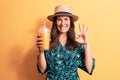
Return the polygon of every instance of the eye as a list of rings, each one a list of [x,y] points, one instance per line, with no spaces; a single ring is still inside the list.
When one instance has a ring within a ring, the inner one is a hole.
[[[67,21],[70,19],[68,18],[63,19],[66,21]]]
[[[61,18],[57,18],[57,21],[61,21]]]

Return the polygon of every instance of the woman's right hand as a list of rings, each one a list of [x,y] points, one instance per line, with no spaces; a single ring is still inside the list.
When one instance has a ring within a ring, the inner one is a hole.
[[[44,51],[43,46],[43,40],[41,36],[39,35],[38,34],[36,44],[40,52],[43,52]]]
[[[37,37],[36,44],[38,48],[39,52],[38,50],[37,57],[37,63],[39,68],[42,73],[45,71],[46,65],[46,61],[44,53],[43,43],[43,39],[39,34]]]

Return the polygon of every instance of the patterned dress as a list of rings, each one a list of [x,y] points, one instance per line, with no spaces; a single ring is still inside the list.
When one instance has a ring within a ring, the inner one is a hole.
[[[77,48],[74,50],[68,50],[67,51],[66,46],[67,45],[63,46],[59,43],[56,47],[54,51],[50,50],[48,51],[44,51],[46,60],[47,61],[47,65],[45,71],[42,73],[39,69],[37,64],[37,67],[38,71],[41,75],[45,73],[46,72],[48,72],[47,76],[47,80],[79,80],[79,76],[77,70],[77,68],[79,68],[83,70],[88,73],[88,72],[85,65],[84,54],[84,49],[83,44],[79,44],[78,48]],[[95,64],[95,60],[93,57],[92,70],[93,71]],[[92,73],[91,71],[90,76]]]

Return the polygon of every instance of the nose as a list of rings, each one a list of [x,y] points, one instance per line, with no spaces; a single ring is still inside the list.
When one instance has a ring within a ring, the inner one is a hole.
[[[61,23],[62,26],[66,23],[62,20]]]

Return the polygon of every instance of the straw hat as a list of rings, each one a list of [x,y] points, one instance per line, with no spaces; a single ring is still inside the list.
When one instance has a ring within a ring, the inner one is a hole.
[[[48,20],[53,21],[53,18],[56,16],[61,16],[62,15],[69,16],[73,17],[73,20],[74,22],[78,20],[78,16],[72,14],[72,11],[70,6],[66,5],[59,5],[55,7],[54,15],[49,15],[47,18]]]

